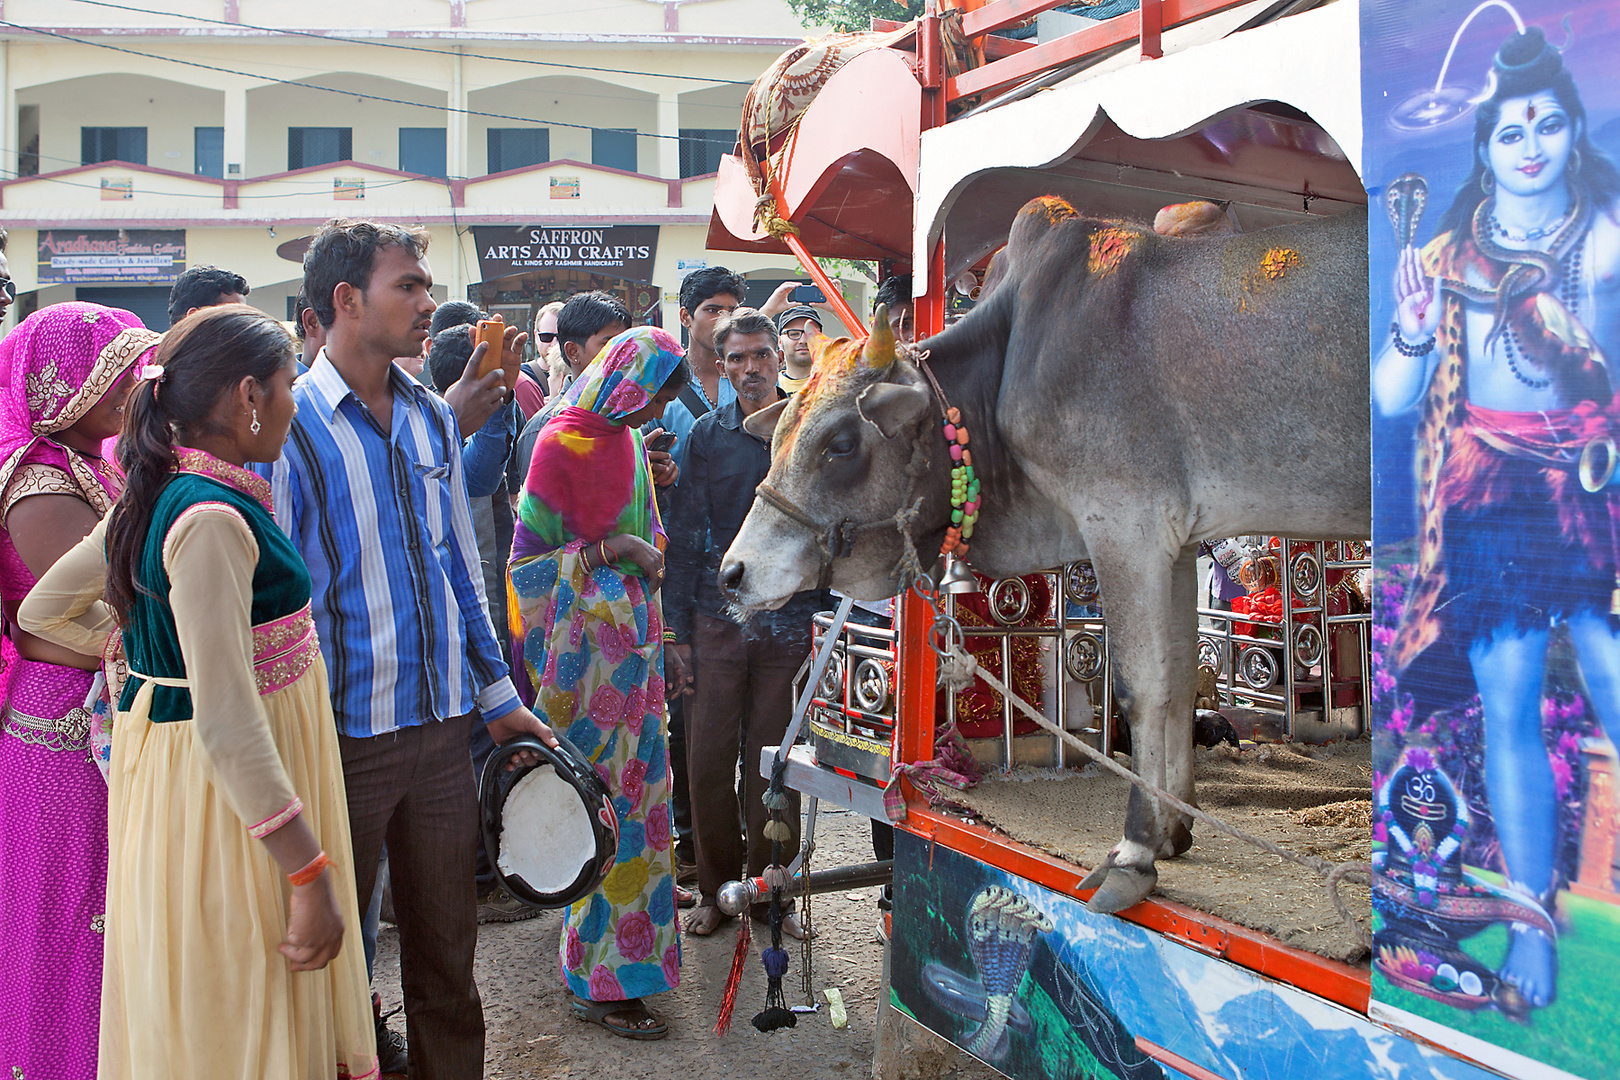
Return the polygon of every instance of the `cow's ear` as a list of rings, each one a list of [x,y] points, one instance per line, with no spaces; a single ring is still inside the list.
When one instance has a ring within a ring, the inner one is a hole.
[[[876,383],[864,389],[857,397],[857,407],[863,419],[877,427],[886,438],[894,438],[897,434],[923,415],[932,407],[932,401],[924,389],[914,385],[891,383]]]
[[[779,419],[790,399],[784,398],[746,417],[743,422],[744,431],[767,442],[771,441]]]

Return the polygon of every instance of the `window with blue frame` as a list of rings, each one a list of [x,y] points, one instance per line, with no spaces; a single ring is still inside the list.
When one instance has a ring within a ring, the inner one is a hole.
[[[352,128],[324,127],[288,127],[288,171],[352,159]]]
[[[218,178],[224,178],[224,168],[223,127],[194,127],[194,171],[196,175]]]
[[[399,167],[401,171],[436,177],[445,177],[447,173],[447,129],[443,127],[401,127],[399,131]]]
[[[487,130],[487,173],[496,173],[544,163],[551,160],[549,145],[549,129],[541,127],[520,128],[491,128]]]
[[[732,129],[679,129],[680,173],[682,178],[712,174],[718,171],[721,157],[733,149],[737,140],[737,132]]]
[[[637,171],[637,135],[635,129],[612,129],[592,128],[592,164],[633,172]]]
[[[81,164],[88,165],[108,161],[119,161],[142,165],[147,164],[147,127],[81,127]]]

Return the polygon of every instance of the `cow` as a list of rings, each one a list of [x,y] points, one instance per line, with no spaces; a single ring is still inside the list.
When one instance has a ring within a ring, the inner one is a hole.
[[[881,315],[865,345],[843,339],[825,346],[806,389],[751,418],[750,429],[773,442],[771,471],[720,568],[720,584],[742,618],[824,582],[860,600],[890,597],[906,585],[902,526],[928,562],[950,527],[950,459],[941,423],[945,408],[957,408],[982,488],[980,516],[967,549],[972,566],[997,579],[1089,559],[1104,597],[1117,698],[1131,732],[1134,768],[1148,781],[1189,802],[1194,798],[1192,733],[1197,672],[1196,555],[1200,540],[1255,533],[1352,540],[1370,535],[1370,443],[1367,224],[1365,209],[1239,235],[1170,238],[1131,224],[1087,218],[1050,195],[1030,202],[1017,215],[986,293],[966,317],[913,352],[895,346]],[[1095,889],[1090,909],[1114,913],[1143,899],[1156,884],[1155,859],[1180,854],[1191,845],[1190,821],[1132,787],[1122,840],[1080,886]]]

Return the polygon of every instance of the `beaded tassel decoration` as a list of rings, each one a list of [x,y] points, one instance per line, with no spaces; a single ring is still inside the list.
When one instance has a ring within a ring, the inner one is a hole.
[[[951,474],[951,525],[947,529],[941,548],[941,555],[955,554],[962,558],[968,557],[969,545],[980,510],[980,482],[974,471],[967,427],[962,424],[960,410],[952,406],[947,410],[943,431],[953,463]]]
[[[767,976],[766,1007],[752,1019],[753,1027],[762,1032],[795,1027],[797,1018],[787,1006],[782,981],[788,969],[789,955],[783,945],[783,921],[790,907],[783,897],[781,887],[772,885],[769,912],[770,944],[762,953],[762,960]],[[785,813],[791,804],[784,785],[785,759],[776,761],[763,801],[772,818],[764,825],[763,836],[771,842],[771,867],[778,870],[783,866],[783,845],[792,840],[793,832],[785,819]]]

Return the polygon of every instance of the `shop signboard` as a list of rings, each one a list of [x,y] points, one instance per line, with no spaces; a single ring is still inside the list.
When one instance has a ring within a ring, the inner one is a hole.
[[[1620,396],[1620,293],[1613,284],[1620,269],[1620,0],[1362,0],[1363,179],[1368,189],[1374,455],[1374,950],[1370,1014],[1516,1077],[1620,1077],[1614,1035],[1620,1020],[1620,895],[1615,891],[1616,817],[1614,738],[1620,737]]]
[[[632,281],[651,282],[660,228],[650,225],[573,226],[532,225],[517,227],[473,227],[484,281],[537,271],[578,270]]]
[[[37,279],[40,286],[114,284],[173,284],[186,269],[186,230],[81,230],[47,229],[39,231],[37,249]]]

